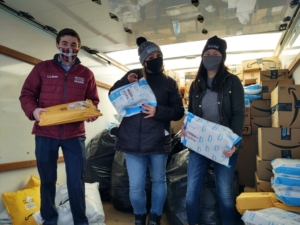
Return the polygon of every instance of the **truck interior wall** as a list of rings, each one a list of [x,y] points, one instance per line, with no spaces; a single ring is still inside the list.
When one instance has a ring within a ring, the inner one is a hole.
[[[30,160],[35,160],[34,147],[34,137],[31,133],[33,122],[28,120],[21,109],[19,101],[20,90],[26,77],[34,66],[3,54],[0,55],[0,142],[0,164]],[[52,36],[6,13],[1,12],[0,17],[0,24],[1,30],[6,32],[0,32],[0,45],[4,46],[39,59],[44,60],[51,59],[57,52],[55,44],[55,37]],[[108,98],[108,89],[98,87],[98,91],[100,99],[100,103],[98,107],[104,115],[92,123],[86,123],[86,144],[98,133],[107,128],[111,122],[117,122],[113,116],[116,112]],[[111,85],[126,72],[113,66],[109,66],[99,61],[85,52],[80,52],[79,57],[83,65],[88,66],[94,73],[97,80]],[[0,193],[15,191],[24,188],[31,175],[39,176],[36,167],[32,167],[22,169],[0,172]],[[64,163],[58,163],[58,183],[66,182]],[[4,210],[4,205],[0,194],[0,212]]]

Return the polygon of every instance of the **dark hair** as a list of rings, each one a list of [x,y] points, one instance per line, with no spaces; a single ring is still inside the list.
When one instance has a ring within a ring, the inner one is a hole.
[[[217,92],[221,92],[222,90],[222,86],[223,78],[227,75],[228,71],[228,68],[224,65],[224,59],[221,63],[219,68],[214,78],[213,78],[211,90]],[[195,81],[202,79],[205,83],[207,87],[207,69],[204,67],[202,59],[200,65],[200,66],[196,76]],[[194,84],[193,88],[198,91],[200,92],[203,91],[198,83],[199,82],[194,82]]]
[[[81,40],[78,34],[75,30],[68,28],[64,28],[66,29],[63,29],[60,31],[59,32],[57,35],[56,39],[56,43],[59,44],[61,37],[66,36],[64,35],[72,36],[76,38],[77,38],[79,46],[80,48],[81,44]]]

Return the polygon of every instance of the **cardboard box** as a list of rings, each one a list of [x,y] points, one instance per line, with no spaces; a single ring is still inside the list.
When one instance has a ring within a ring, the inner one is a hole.
[[[183,123],[185,116],[185,115],[182,117],[183,118],[177,121],[171,121],[171,134],[175,134],[179,132],[180,129],[181,131],[181,127]]]
[[[244,86],[251,85],[252,84],[256,84],[257,83],[257,79],[253,78],[255,79],[244,79],[243,84],[244,82]]]
[[[277,70],[282,68],[282,65],[279,59],[277,58],[279,57],[273,57],[269,58],[263,58],[263,64],[261,65],[261,69],[264,70]],[[275,20],[271,22],[274,22],[272,23],[268,22],[269,24],[273,24],[271,25],[275,27],[274,31],[276,29],[275,22],[279,20]],[[280,16],[278,19],[280,20]]]
[[[263,80],[271,80],[275,79],[278,80],[289,79],[289,70],[287,69],[280,69],[276,70],[264,70],[260,71],[260,78],[261,82]]]
[[[179,32],[180,34],[193,33],[197,31],[197,24],[196,22],[198,21],[194,20],[190,20],[188,21],[184,21],[179,23],[180,27],[180,32]]]
[[[199,12],[198,8],[189,3],[190,4],[183,4],[170,7],[168,7],[166,8],[166,12],[168,16],[173,17],[180,16],[186,14],[198,13]]]
[[[180,74],[174,71],[170,70],[167,70],[166,69],[165,74],[173,78],[176,82],[178,86],[178,89],[181,85],[180,84]]]
[[[267,181],[260,180],[258,177],[258,175],[256,171],[255,174],[255,181],[256,191],[259,192],[274,192],[274,191],[271,187],[271,182]]]
[[[300,129],[286,128],[258,128],[258,153],[259,157],[263,160],[272,160],[278,158],[290,158],[295,159],[300,158]]]
[[[258,151],[257,146],[257,135],[243,135],[244,147],[244,149],[240,151],[237,164],[236,169],[239,173],[239,184],[242,185],[249,187],[255,187],[255,179],[254,174],[256,170],[256,156]]]
[[[251,117],[266,117],[271,116],[271,114],[270,101],[268,100],[252,100],[254,101],[250,101],[250,113]]]
[[[249,84],[249,80],[251,80],[255,79],[255,83],[260,83],[260,70],[253,70],[251,71],[243,71],[243,74],[244,84],[247,85],[246,81],[247,79]]]
[[[252,129],[251,131],[251,126],[244,125],[242,134],[245,135],[251,135],[252,133],[251,134]]]
[[[261,127],[271,127],[271,118],[270,116],[268,117],[251,117],[251,133],[253,134],[257,134],[258,132],[258,128]]]
[[[271,178],[273,175],[271,161],[269,160],[262,160],[257,154],[256,159],[256,168],[257,174],[259,179],[265,181],[271,181]]]
[[[300,105],[300,85],[284,84],[279,84],[271,93],[271,108],[272,116],[271,114],[272,127],[281,127],[300,128],[300,113],[298,113]]]
[[[281,69],[281,64],[278,58],[279,57],[270,57],[268,58],[261,58],[257,59],[249,60],[242,61],[242,65],[243,71],[261,70],[261,69],[265,70],[276,69]]]
[[[262,99],[271,99],[271,93],[278,85],[285,84],[294,84],[294,79],[290,79],[276,80],[272,79],[274,80],[261,80],[262,92]]]
[[[243,75],[242,68],[240,67],[233,67],[229,69],[229,72],[239,77],[239,78],[242,82],[244,79],[243,80]]]
[[[261,23],[261,19],[267,15],[267,13],[268,9],[266,8],[264,9],[256,10],[256,12],[252,13],[251,22],[252,25],[259,24]]]
[[[250,126],[251,125],[250,118],[250,113],[251,115],[250,110],[250,108],[249,107],[245,107],[245,113],[244,126]]]

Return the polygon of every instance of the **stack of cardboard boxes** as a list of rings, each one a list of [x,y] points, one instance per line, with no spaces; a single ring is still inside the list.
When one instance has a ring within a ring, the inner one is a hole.
[[[279,137],[274,134],[280,130],[285,130],[278,127],[287,127],[290,125],[282,122],[283,118],[279,121],[278,115],[282,115],[282,108],[287,108],[287,106],[278,104],[278,95],[283,96],[284,100],[288,98],[281,93],[276,92],[281,85],[293,85],[293,79],[289,79],[288,70],[284,69],[281,69],[281,64],[277,57],[274,57],[257,60],[253,60],[243,61],[242,65],[243,71],[243,77],[244,85],[255,84],[260,84],[262,87],[261,99],[259,100],[250,101],[250,105],[246,104],[246,111],[243,135],[243,139],[246,147],[241,151],[237,166],[240,176],[240,185],[255,187],[257,191],[273,191],[270,184],[270,180],[272,176],[271,161],[272,159],[284,157],[291,157],[287,154],[275,155],[274,150],[275,146],[269,143],[279,140]],[[283,147],[280,142],[277,146]],[[276,128],[276,132],[272,130]]]
[[[247,85],[256,84],[260,84],[260,71],[263,70],[269,70],[267,71],[281,69],[281,63],[278,58],[279,57],[272,57],[268,58],[262,58],[251,60],[247,60],[242,62],[243,82],[245,86]]]

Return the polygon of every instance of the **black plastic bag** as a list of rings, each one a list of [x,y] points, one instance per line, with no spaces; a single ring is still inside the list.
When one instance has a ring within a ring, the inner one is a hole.
[[[167,168],[167,183],[168,191],[166,203],[166,213],[168,219],[172,225],[184,225],[187,223],[186,210],[185,199],[186,201],[187,179],[187,168],[188,164],[189,150],[186,149],[174,155],[173,156]],[[218,198],[215,183],[215,175],[213,169],[209,169],[204,181],[203,188],[201,195],[202,203],[200,214],[200,225],[222,225]],[[238,172],[235,172],[235,175],[233,185],[233,190],[236,197],[238,194],[239,187],[238,182]]]
[[[114,147],[117,140],[109,135],[109,131],[105,129],[94,137],[89,143],[86,148],[86,156],[87,162],[85,176],[85,182],[91,183],[95,182],[99,182],[99,187],[100,195],[102,200],[109,200],[109,196],[111,181],[111,174],[112,164],[115,152]]]

